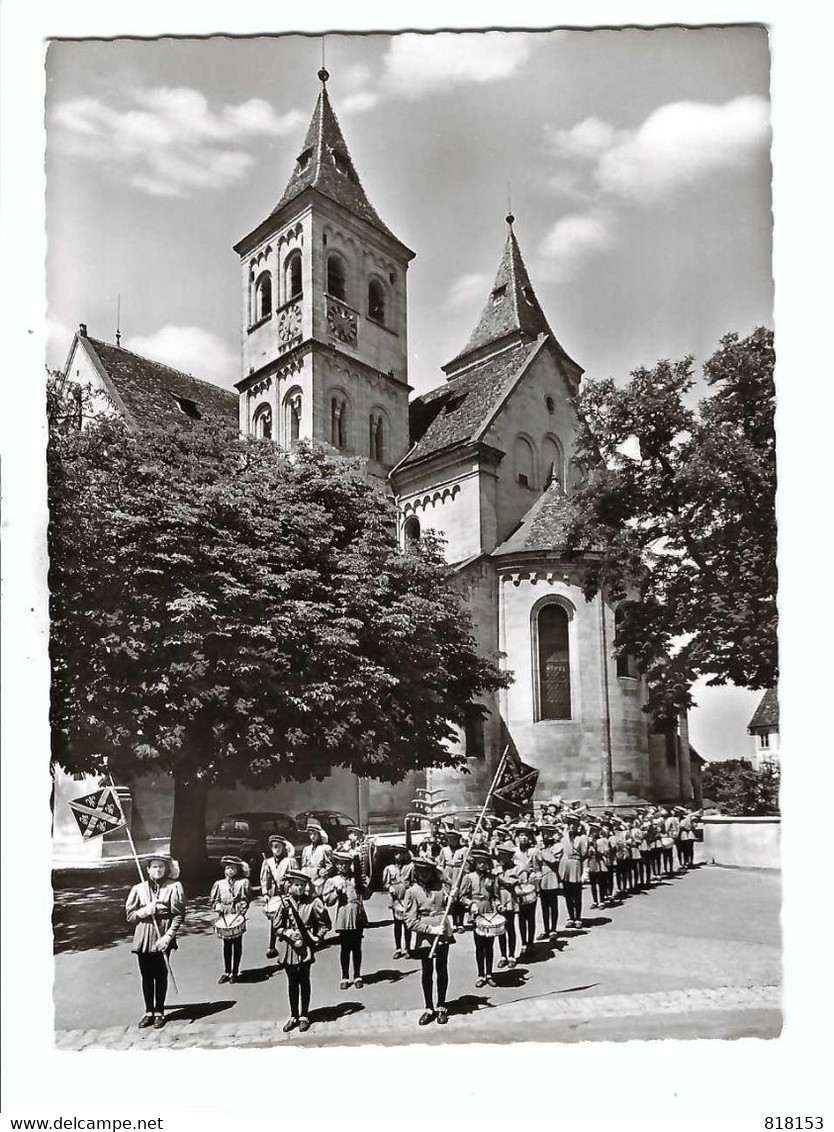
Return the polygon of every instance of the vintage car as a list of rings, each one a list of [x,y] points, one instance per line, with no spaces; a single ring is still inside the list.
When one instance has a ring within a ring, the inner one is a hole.
[[[251,882],[257,886],[262,861],[268,850],[268,839],[271,834],[278,834],[297,846],[304,838],[295,821],[290,815],[280,812],[243,812],[227,815],[221,820],[214,831],[206,837],[207,854],[210,861],[217,861],[227,855],[238,856],[249,864],[251,872]]]

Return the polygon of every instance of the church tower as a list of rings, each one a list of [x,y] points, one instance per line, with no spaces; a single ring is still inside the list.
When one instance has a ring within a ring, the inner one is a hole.
[[[301,438],[328,443],[343,454],[366,457],[370,471],[382,479],[408,449],[407,312],[406,272],[414,253],[392,234],[372,206],[359,179],[327,92],[328,71],[318,71],[321,87],[314,113],[286,189],[270,215],[234,246],[241,266],[242,378],[236,387],[240,395],[240,430],[245,434],[272,438],[287,450]]]

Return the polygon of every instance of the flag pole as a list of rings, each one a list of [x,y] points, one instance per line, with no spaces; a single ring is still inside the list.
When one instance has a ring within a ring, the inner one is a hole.
[[[141,863],[132,836],[129,824],[118,794],[112,774],[108,773],[109,782],[117,805],[124,823],[124,827],[137,869],[139,875],[140,883],[144,883],[146,879],[142,871]],[[170,961],[169,953],[165,951],[164,957],[175,993],[179,994],[178,989]],[[153,921],[158,941],[162,938],[157,920],[154,914]]]
[[[443,923],[448,916],[470,854],[474,841],[481,828],[490,800],[501,775],[509,750],[509,743],[505,748],[500,760],[475,827],[471,836],[456,876],[451,886],[443,918]],[[434,957],[440,937],[436,936],[429,954],[430,959]]]

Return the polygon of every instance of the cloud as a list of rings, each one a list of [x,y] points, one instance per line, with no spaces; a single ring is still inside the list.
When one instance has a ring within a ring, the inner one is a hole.
[[[279,116],[271,104],[260,98],[212,109],[203,93],[190,88],[159,87],[130,89],[122,93],[118,107],[93,98],[80,98],[59,104],[52,115],[50,140],[66,151],[107,166],[118,178],[149,194],[170,197],[186,197],[198,189],[221,190],[241,180],[254,164],[254,157],[245,150],[246,143],[262,137],[282,137],[297,129],[306,119],[297,109]]]
[[[448,305],[457,309],[471,305],[478,299],[485,301],[492,278],[485,273],[469,273],[461,276],[450,286],[448,294]]]
[[[152,335],[131,337],[124,342],[125,348],[188,373],[195,377],[230,388],[239,377],[239,360],[219,336],[198,326],[183,326],[167,325]]]
[[[339,99],[339,115],[348,115],[358,113],[363,113],[371,109],[377,105],[379,101],[379,94],[368,90],[360,90]]]
[[[596,118],[589,118],[566,130],[548,129],[545,141],[560,163],[551,186],[572,193],[583,181],[587,190],[632,202],[657,202],[719,173],[748,166],[768,145],[770,134],[768,101],[750,94],[719,105],[691,102],[670,103],[654,110],[636,130],[619,130]]]
[[[560,218],[547,233],[539,249],[541,256],[545,262],[543,275],[552,280],[564,280],[585,257],[607,249],[614,241],[613,222],[611,215],[604,213],[573,213]]]
[[[768,101],[758,96],[744,96],[718,106],[683,102],[666,105],[653,112],[633,135],[620,141],[602,154],[596,170],[596,180],[604,190],[628,198],[663,197],[681,188],[725,170],[744,168],[768,145],[770,136]]]
[[[532,42],[530,35],[495,31],[482,33],[405,34],[394,37],[385,58],[383,84],[392,93],[414,98],[466,84],[483,84],[504,80],[514,75],[531,54]]]

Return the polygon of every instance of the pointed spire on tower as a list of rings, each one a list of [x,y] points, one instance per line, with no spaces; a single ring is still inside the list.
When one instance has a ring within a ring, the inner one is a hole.
[[[522,340],[533,340],[543,333],[555,339],[532,286],[514,231],[515,216],[509,211],[505,218],[508,230],[502,257],[488,298],[479,320],[464,350],[445,366],[443,370],[457,369],[470,355],[492,344]]]
[[[318,73],[321,88],[307,133],[292,174],[284,192],[272,213],[274,215],[305,190],[312,188],[329,198],[386,234],[395,238],[370,203],[357,173],[328,94],[327,85],[330,75],[323,63]]]

